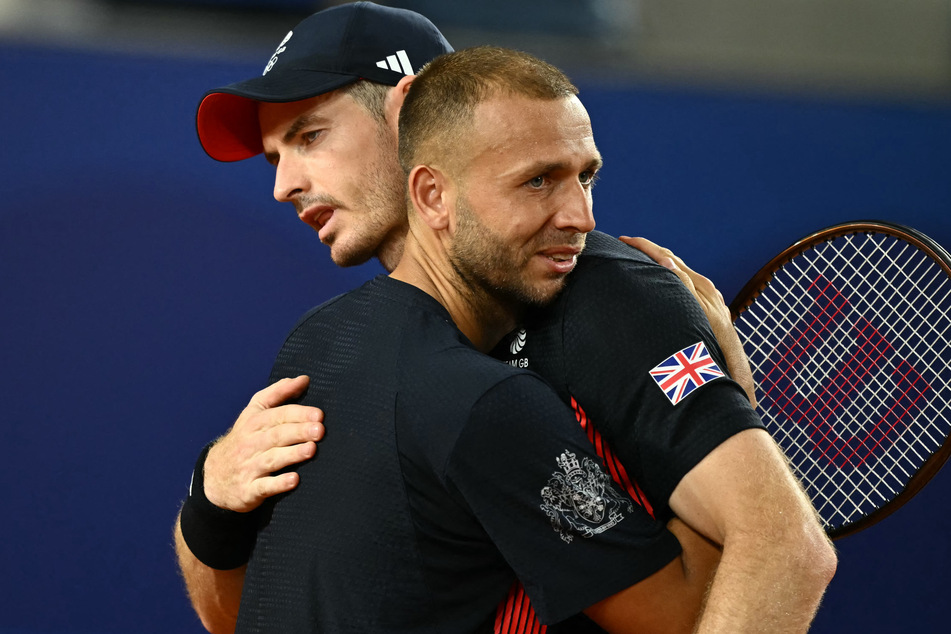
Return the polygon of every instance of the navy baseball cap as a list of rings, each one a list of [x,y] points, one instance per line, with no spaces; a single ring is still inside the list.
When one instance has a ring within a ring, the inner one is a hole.
[[[454,51],[447,40],[427,18],[413,11],[382,6],[369,2],[355,2],[333,7],[316,13],[303,20],[287,34],[267,63],[261,76],[212,90],[206,93],[199,104],[196,120],[199,139],[207,154],[218,161],[239,161],[263,152],[257,113],[258,102],[284,103],[315,97],[363,79],[394,86],[405,76],[414,74],[434,57]]]

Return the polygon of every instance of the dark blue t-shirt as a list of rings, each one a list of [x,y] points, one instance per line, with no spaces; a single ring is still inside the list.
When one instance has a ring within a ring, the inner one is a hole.
[[[672,560],[680,550],[677,541],[611,481],[572,412],[537,374],[501,363],[475,350],[439,303],[415,287],[382,276],[330,302],[307,314],[284,343],[271,379],[308,374],[312,379],[302,403],[323,408],[327,432],[315,458],[299,466],[300,486],[262,506],[258,539],[247,570],[237,632],[491,632],[498,605],[516,578],[522,581],[542,621],[559,621],[645,578]]]
[[[604,233],[590,232],[585,249],[561,294],[551,306],[530,313],[524,327],[503,340],[492,354],[512,366],[532,370],[544,377],[566,403],[573,403],[622,465],[660,521],[671,518],[668,499],[682,477],[719,444],[741,430],[764,427],[742,388],[727,375],[723,355],[701,306],[676,276],[641,252]]]

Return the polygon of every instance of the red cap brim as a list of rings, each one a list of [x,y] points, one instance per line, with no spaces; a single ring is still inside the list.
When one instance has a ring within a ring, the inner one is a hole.
[[[197,131],[202,146],[208,155],[214,159],[225,162],[234,162],[255,156],[263,151],[258,114],[258,101],[227,93],[216,92],[206,95],[200,103],[196,118]]]

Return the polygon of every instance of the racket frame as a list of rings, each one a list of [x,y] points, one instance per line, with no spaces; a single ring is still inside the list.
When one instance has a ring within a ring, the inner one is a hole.
[[[892,222],[873,220],[860,220],[840,223],[815,232],[790,245],[766,264],[743,286],[729,306],[733,322],[748,309],[771,281],[778,270],[792,259],[818,244],[848,235],[864,233],[884,234],[905,241],[929,256],[951,279],[951,255],[938,243],[918,230]],[[901,491],[891,500],[855,521],[836,527],[827,526],[826,531],[831,539],[836,540],[859,532],[879,522],[899,509],[916,495],[944,465],[951,454],[951,443],[946,437],[944,442],[918,469]]]

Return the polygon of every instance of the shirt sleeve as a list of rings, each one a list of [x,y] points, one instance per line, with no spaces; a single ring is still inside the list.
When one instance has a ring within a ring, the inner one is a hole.
[[[542,623],[560,621],[644,579],[674,559],[681,550],[678,542],[662,523],[656,522],[613,483],[570,410],[538,376],[526,372],[509,377],[486,392],[473,408],[470,419],[456,441],[446,467],[446,482],[460,495],[523,584]]]
[[[606,260],[584,272],[585,278],[572,285],[570,301],[564,302],[562,332],[567,390],[574,396],[644,492],[660,520],[671,516],[667,501],[682,477],[723,441],[742,430],[763,426],[741,387],[727,376],[723,355],[701,306],[674,274],[640,254],[640,260]]]

